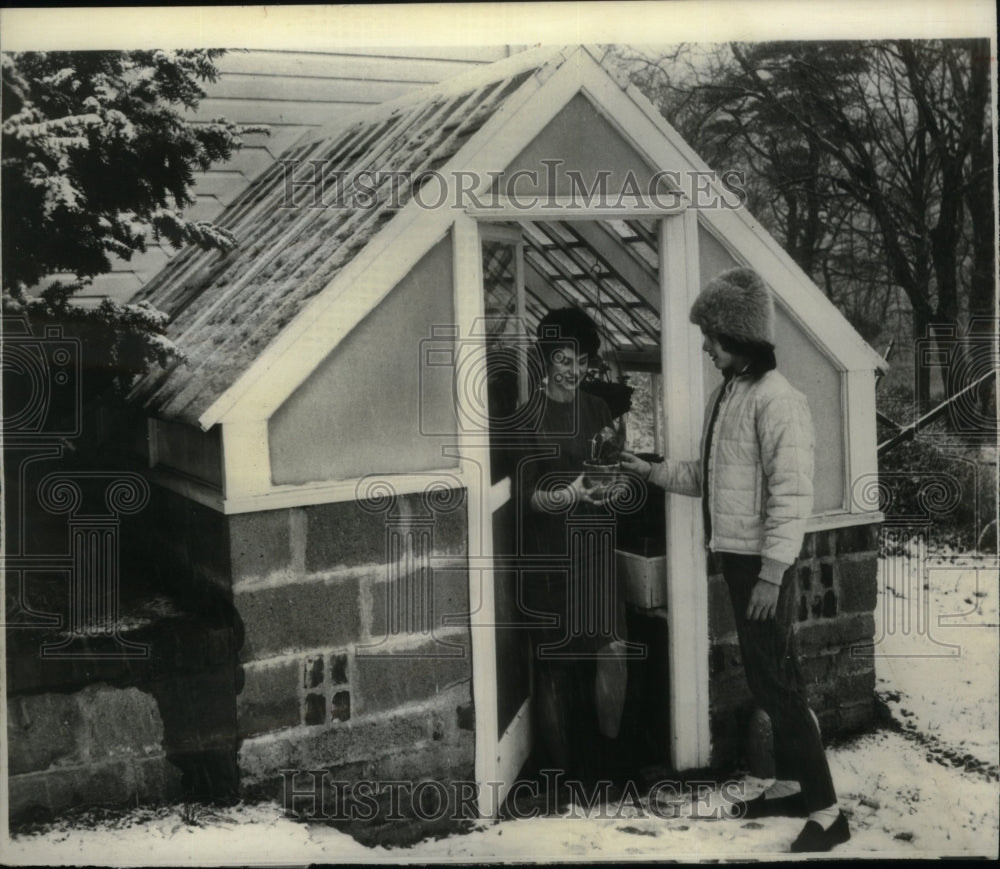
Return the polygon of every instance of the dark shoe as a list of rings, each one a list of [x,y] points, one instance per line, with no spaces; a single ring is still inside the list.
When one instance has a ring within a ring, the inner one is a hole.
[[[791,852],[821,852],[830,851],[833,847],[846,842],[851,838],[845,814],[841,810],[836,820],[827,831],[815,820],[808,820],[803,829],[791,846]]]
[[[738,800],[732,803],[730,807],[731,816],[740,819],[752,819],[777,816],[800,817],[807,817],[808,813],[801,792],[787,796],[768,799],[762,794],[755,798],[747,801]]]

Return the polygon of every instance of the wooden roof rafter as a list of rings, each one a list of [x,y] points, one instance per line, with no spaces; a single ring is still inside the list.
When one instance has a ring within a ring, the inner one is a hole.
[[[644,300],[624,281],[619,278],[622,288],[632,295],[633,299],[626,299],[622,293],[614,287],[610,281],[604,278],[602,271],[593,269],[592,264],[587,263],[580,252],[585,251],[593,259],[593,263],[609,269],[608,274],[617,277],[600,255],[587,243],[579,233],[575,233],[570,225],[564,224],[566,229],[581,245],[577,248],[570,248],[563,243],[547,224],[539,223],[538,228],[552,239],[575,264],[586,272],[596,285],[599,301],[601,291],[606,292],[610,299],[625,308],[645,306]],[[630,325],[637,326],[639,332],[645,333],[655,345],[660,341],[659,327],[652,326],[644,320],[636,318],[632,320]]]
[[[573,305],[593,308],[596,312],[601,310],[600,288],[589,289],[586,282],[577,280],[566,271],[565,267],[537,248],[536,243],[529,235],[525,238],[525,261],[531,265],[539,275],[545,278],[550,285]],[[642,346],[642,342],[635,339],[642,333],[629,320],[613,313],[610,324],[605,324],[605,328],[612,328],[624,339],[638,348]],[[552,273],[535,260],[536,255],[541,261],[555,269],[557,275],[565,280],[576,294],[569,293],[552,280]],[[534,252],[533,257],[528,251]]]

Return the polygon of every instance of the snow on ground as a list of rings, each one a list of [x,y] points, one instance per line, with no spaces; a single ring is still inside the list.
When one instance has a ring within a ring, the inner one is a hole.
[[[893,715],[904,727],[994,768],[1000,763],[1000,696],[998,630],[998,569],[996,560],[946,554],[929,558],[924,550],[914,548],[910,557],[898,556],[881,560],[878,604],[876,611],[876,660],[877,690],[885,699]]]
[[[833,746],[829,752],[833,775],[852,829],[852,840],[829,856],[886,856],[910,858],[950,855],[998,855],[998,823],[998,587],[996,566],[967,559],[928,559],[918,552],[914,558],[894,557],[880,562],[876,655],[877,689],[884,698],[896,724]],[[646,805],[627,803],[594,808],[589,814],[578,807],[560,816],[480,824],[470,832],[402,848],[366,847],[329,825],[301,823],[285,817],[277,804],[244,805],[225,809],[170,807],[137,810],[85,828],[59,823],[9,841],[3,861],[10,864],[207,865],[271,863],[441,861],[518,861],[758,859],[789,857],[786,849],[801,827],[801,820],[781,818],[754,821],[693,818],[691,803],[657,818]],[[747,795],[752,796],[764,783],[747,779]]]

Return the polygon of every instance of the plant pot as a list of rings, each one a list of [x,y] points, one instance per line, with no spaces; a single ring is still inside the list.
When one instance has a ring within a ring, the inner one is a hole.
[[[602,464],[590,461],[584,461],[584,484],[587,488],[598,487],[606,489],[623,477],[620,461],[610,464]]]

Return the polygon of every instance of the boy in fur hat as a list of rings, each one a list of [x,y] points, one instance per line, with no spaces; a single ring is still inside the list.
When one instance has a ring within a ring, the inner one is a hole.
[[[708,282],[692,306],[689,319],[704,332],[703,348],[724,375],[724,382],[709,399],[700,460],[669,460],[654,466],[630,454],[622,454],[622,466],[670,492],[702,497],[707,548],[718,557],[731,597],[747,680],[757,704],[767,712],[772,724],[778,780],[762,795],[734,807],[736,817],[790,816],[809,817],[791,851],[827,851],[850,838],[845,815],[840,811],[817,722],[808,706],[800,671],[794,629],[798,582],[792,566],[802,546],[806,520],[812,511],[813,435],[808,402],[776,369],[774,350],[774,311],[770,291],[754,271],[736,267]]]

